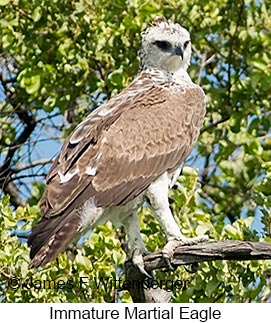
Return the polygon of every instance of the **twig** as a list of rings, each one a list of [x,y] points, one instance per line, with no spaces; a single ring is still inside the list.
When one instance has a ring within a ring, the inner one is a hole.
[[[16,174],[20,172],[28,169],[31,168],[42,165],[45,165],[53,162],[53,159],[49,158],[50,159],[46,159],[34,161],[26,165],[19,166],[15,169],[13,169],[13,174]]]
[[[213,123],[212,123],[201,129],[200,133],[202,134],[204,132],[209,130],[214,127],[216,127],[216,126],[229,120],[230,118],[230,116],[227,116],[223,118]]]
[[[41,177],[45,178],[47,175],[47,174],[45,171],[44,173],[34,174],[28,174],[17,176],[12,177],[12,181],[13,181],[25,178],[30,178]]]

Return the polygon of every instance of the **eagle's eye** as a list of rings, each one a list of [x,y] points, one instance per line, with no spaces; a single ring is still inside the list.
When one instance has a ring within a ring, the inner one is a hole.
[[[164,50],[169,50],[171,48],[171,44],[169,42],[165,41],[156,41],[152,44],[155,44],[159,49]]]
[[[185,50],[190,42],[190,40],[186,41],[184,43],[184,48]]]

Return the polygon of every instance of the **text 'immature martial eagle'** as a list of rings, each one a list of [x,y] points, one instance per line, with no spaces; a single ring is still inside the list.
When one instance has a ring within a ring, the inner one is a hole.
[[[66,140],[47,177],[47,185],[41,201],[41,220],[34,228],[28,240],[31,261],[30,268],[43,265],[55,259],[77,235],[81,231],[92,228],[109,220],[117,226],[124,226],[133,260],[144,273],[144,265],[142,255],[146,250],[140,232],[137,210],[145,200],[149,203],[167,238],[167,243],[163,250],[164,257],[169,260],[178,244],[192,244],[206,240],[206,236],[191,238],[184,237],[174,219],[169,206],[168,191],[176,181],[184,161],[195,146],[205,113],[205,96],[201,88],[192,82],[186,71],[190,63],[191,51],[190,35],[186,29],[159,16],[147,30],[142,33],[142,46],[140,52],[140,71],[133,81],[127,88],[94,111],[83,121],[78,126]]]

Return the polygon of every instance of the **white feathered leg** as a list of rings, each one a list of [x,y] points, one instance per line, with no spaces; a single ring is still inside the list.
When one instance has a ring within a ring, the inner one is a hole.
[[[174,250],[181,245],[190,245],[209,240],[207,235],[192,238],[188,238],[181,234],[180,229],[175,221],[170,208],[168,200],[169,180],[168,174],[164,173],[160,178],[150,185],[147,191],[147,197],[149,198],[151,206],[154,212],[155,217],[162,227],[166,235],[167,239],[167,243],[162,251],[164,258],[167,259],[168,264],[170,265],[170,259],[172,259],[174,254]]]
[[[148,253],[148,252],[145,246],[140,232],[139,221],[137,212],[134,212],[133,214],[124,219],[123,223],[124,229],[127,235],[129,246],[130,256],[132,259],[133,264],[137,266],[143,274],[144,274],[149,277],[151,276],[145,271],[144,266],[143,255]]]

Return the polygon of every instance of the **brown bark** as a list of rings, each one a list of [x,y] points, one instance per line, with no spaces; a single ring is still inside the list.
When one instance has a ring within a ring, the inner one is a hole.
[[[250,260],[271,259],[271,243],[263,242],[256,242],[232,240],[225,240],[223,241],[210,241],[190,246],[181,246],[177,248],[174,253],[174,257],[171,262],[173,266],[188,265],[195,264],[206,261],[219,260]],[[151,278],[148,279],[128,260],[125,266],[126,276],[127,281],[145,281],[145,284],[134,284],[128,289],[134,302],[142,303],[147,302],[157,303],[162,302],[169,302],[172,295],[171,293],[159,288],[146,288],[146,284],[151,282]],[[162,256],[161,250],[153,253],[149,254],[144,257],[145,270],[150,273],[156,269],[167,268],[166,262]]]

